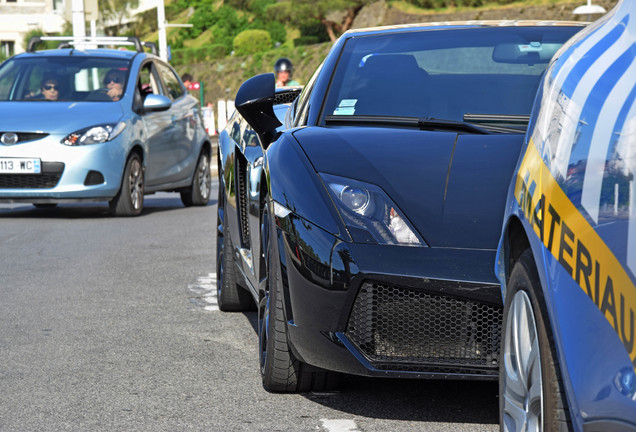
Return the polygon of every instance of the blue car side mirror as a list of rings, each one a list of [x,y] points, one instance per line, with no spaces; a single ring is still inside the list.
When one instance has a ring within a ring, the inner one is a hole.
[[[169,98],[163,95],[147,94],[144,100],[143,107],[144,111],[148,112],[153,111],[164,111],[170,108],[172,102]]]

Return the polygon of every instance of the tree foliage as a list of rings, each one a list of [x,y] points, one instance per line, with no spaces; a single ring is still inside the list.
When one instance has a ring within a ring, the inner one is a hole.
[[[331,41],[335,41],[339,35],[350,29],[354,20],[362,8],[367,4],[371,3],[376,0],[322,0],[318,1],[312,0],[282,0],[268,7],[268,13],[270,18],[282,21],[294,22],[300,25],[306,25],[318,21],[324,26]]]
[[[170,46],[177,49],[185,49],[190,41],[207,32],[210,44],[217,46],[224,46],[228,55],[233,49],[235,36],[246,30],[266,30],[273,43],[285,44],[287,36],[286,28],[293,27],[300,30],[301,36],[294,41],[300,45],[328,41],[334,41],[343,33],[351,28],[354,21],[364,6],[378,0],[188,0],[174,0],[166,4],[166,15],[169,21],[189,8],[192,12],[188,22],[194,26],[181,29],[176,37],[171,35]],[[418,7],[426,9],[467,6],[481,6],[485,0],[402,0]],[[132,5],[140,0],[106,0],[109,5]],[[513,4],[515,0],[488,0],[501,4]],[[109,7],[109,10],[124,11],[130,6]]]
[[[124,20],[130,16],[130,10],[139,7],[139,0],[100,0],[99,5],[100,14],[102,20],[113,21],[117,22],[116,35],[119,35],[124,25]]]
[[[253,54],[265,51],[272,47],[272,41],[269,32],[263,30],[254,29],[250,30],[246,30],[240,33],[235,37],[233,42],[234,50],[236,55],[246,55]]]
[[[286,31],[283,23],[266,18],[266,8],[277,0],[226,0],[220,5],[215,0],[178,0],[170,6],[171,14],[190,6],[194,10],[189,22],[193,26],[181,30],[178,38],[170,42],[175,46],[184,47],[184,41],[194,39],[207,31],[211,36],[211,42],[216,45],[224,45],[228,54],[233,48],[234,37],[247,30],[262,30],[268,32],[269,40],[282,43],[286,37]]]

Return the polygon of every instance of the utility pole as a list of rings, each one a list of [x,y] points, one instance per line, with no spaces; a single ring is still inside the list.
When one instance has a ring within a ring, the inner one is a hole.
[[[166,22],[165,13],[164,0],[158,0],[157,10],[158,30],[159,54],[160,58],[164,60],[164,61],[168,61],[166,27],[192,27],[192,24],[169,24]]]
[[[71,10],[72,18],[73,36],[76,44],[79,44],[79,41],[86,36],[86,30],[84,8],[84,0],[71,0]]]
[[[164,0],[159,0],[157,7],[158,33],[159,51],[159,55],[162,60],[168,61],[167,48],[166,26],[165,11],[164,4]]]
[[[576,8],[573,12],[573,14],[582,15],[587,14],[588,21],[592,21],[592,15],[597,14],[606,14],[606,9],[599,5],[592,5],[591,0],[587,0],[587,5],[580,6]]]

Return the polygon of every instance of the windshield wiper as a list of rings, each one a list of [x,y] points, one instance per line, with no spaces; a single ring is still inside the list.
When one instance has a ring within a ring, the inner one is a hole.
[[[485,128],[479,127],[466,122],[450,120],[430,118],[426,117],[422,118],[412,117],[386,116],[358,115],[329,115],[325,117],[325,123],[331,125],[347,125],[354,124],[361,125],[390,126],[415,127],[423,130],[448,131],[461,133],[482,134],[489,134],[490,132]]]
[[[525,133],[529,123],[530,116],[526,115],[493,114],[472,114],[468,113],[463,116],[463,120],[467,122],[476,123],[489,130],[505,133],[507,132],[520,133]]]

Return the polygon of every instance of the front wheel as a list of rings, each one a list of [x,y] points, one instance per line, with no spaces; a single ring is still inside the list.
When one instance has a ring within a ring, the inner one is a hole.
[[[192,184],[188,189],[181,192],[181,200],[185,206],[206,206],[210,198],[211,188],[210,157],[206,151],[202,150],[198,160],[197,165]]]
[[[268,235],[267,268],[267,288],[258,305],[259,360],[263,386],[268,392],[299,392],[333,390],[340,386],[341,374],[336,372],[328,371],[310,366],[295,358],[288,343],[287,324],[283,307],[283,300],[281,274],[275,228]],[[274,226],[272,221],[270,227]]]
[[[520,257],[513,267],[508,285],[504,311],[503,346],[501,350],[500,385],[500,423],[502,431],[550,431],[567,431],[571,430],[560,377],[557,358],[553,351],[547,327],[538,298],[542,292],[539,277],[529,248]]]
[[[144,190],[144,172],[139,154],[133,153],[129,158],[126,164],[121,187],[117,195],[109,202],[109,206],[112,212],[117,216],[136,216],[140,214],[143,208]]]

